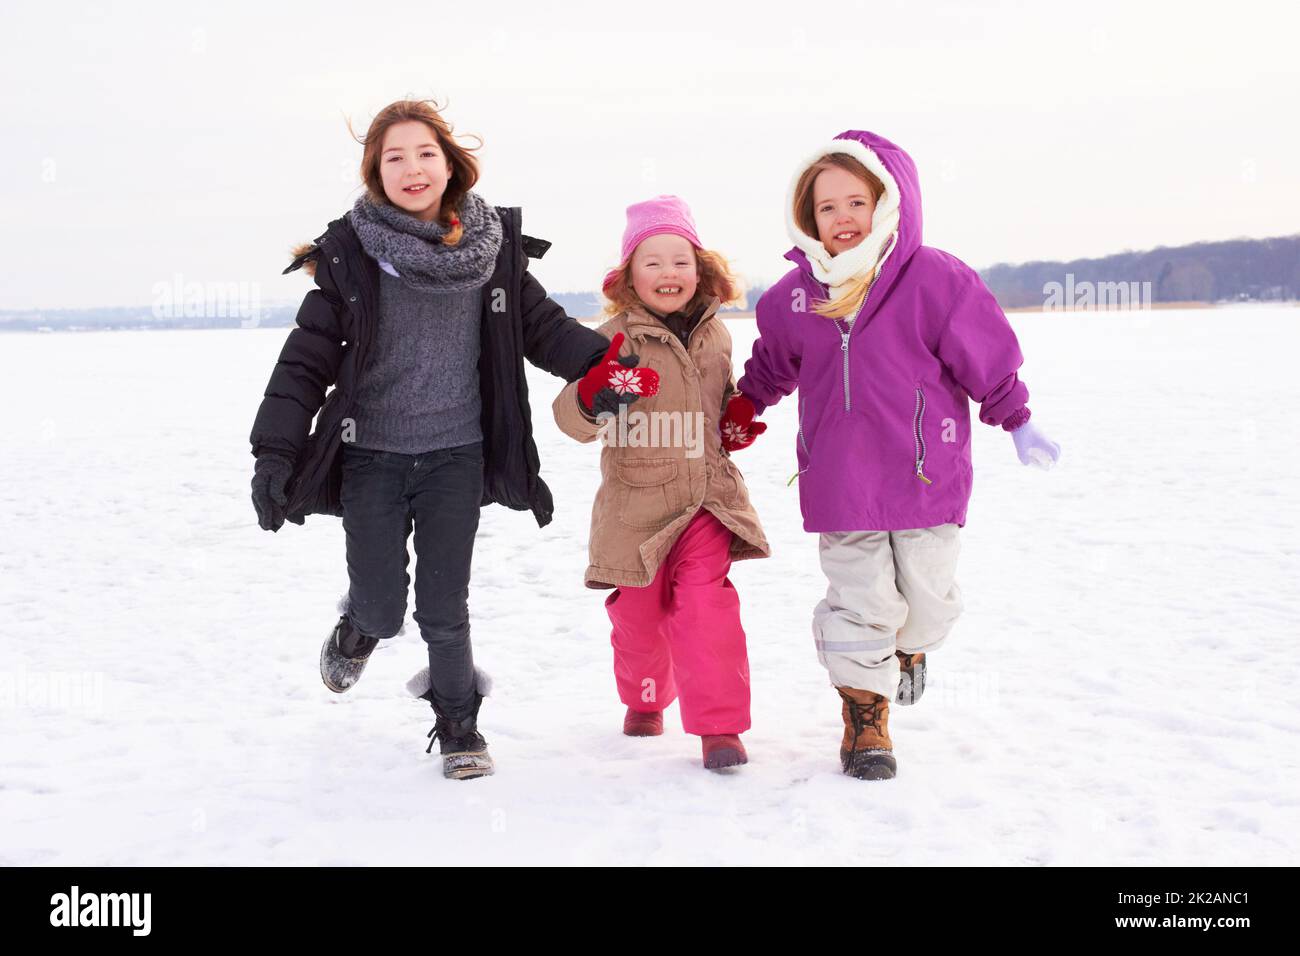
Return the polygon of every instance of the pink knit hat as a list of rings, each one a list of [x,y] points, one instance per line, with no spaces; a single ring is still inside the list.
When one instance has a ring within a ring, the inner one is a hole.
[[[665,234],[679,235],[690,241],[695,248],[703,249],[689,207],[678,196],[661,195],[627,207],[627,224],[623,235],[620,265],[607,274],[602,284],[602,289],[607,291],[617,279],[636,247],[644,240],[654,235]]]

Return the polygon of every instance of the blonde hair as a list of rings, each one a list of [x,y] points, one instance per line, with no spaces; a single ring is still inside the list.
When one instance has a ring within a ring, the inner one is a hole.
[[[719,253],[709,250],[694,248],[699,279],[696,293],[691,302],[695,303],[717,296],[721,301],[721,306],[741,303],[744,299],[744,291],[741,283],[733,274],[727,260]],[[603,310],[606,316],[612,316],[622,313],[635,306],[645,307],[631,283],[631,256],[618,267],[617,277],[603,290],[607,300]]]
[[[814,187],[817,176],[829,168],[840,168],[866,183],[876,203],[880,202],[885,190],[883,182],[856,158],[846,153],[831,153],[821,158],[807,168],[797,182],[794,195],[794,218],[800,229],[812,238],[819,239],[814,206]],[[812,310],[815,314],[834,319],[844,318],[860,310],[877,272],[875,266],[864,275],[852,278],[844,292],[835,300],[822,300],[814,304]]]
[[[377,204],[392,205],[384,191],[380,169],[381,152],[384,135],[391,126],[408,121],[422,122],[431,130],[452,170],[442,197],[438,222],[449,230],[441,239],[443,245],[456,246],[464,234],[459,215],[461,202],[477,181],[479,173],[477,162],[470,149],[459,144],[453,138],[453,127],[441,114],[442,106],[431,100],[400,100],[387,105],[375,116],[364,137],[358,137],[348,120],[348,131],[364,147],[359,172],[371,200]]]

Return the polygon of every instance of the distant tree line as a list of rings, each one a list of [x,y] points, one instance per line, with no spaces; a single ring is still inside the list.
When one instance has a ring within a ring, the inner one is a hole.
[[[1048,284],[1066,282],[1066,275],[1073,275],[1073,283],[1150,283],[1152,302],[1181,302],[1290,301],[1300,299],[1300,235],[1285,237],[1255,240],[1244,239],[1157,248],[1142,252],[1127,251],[1106,257],[1059,262],[1033,262],[1016,265],[1000,264],[981,271],[981,276],[1004,308],[1043,305]]]
[[[0,331],[98,331],[121,330],[270,328],[287,328],[295,323],[298,305],[260,306],[256,319],[227,315],[156,316],[151,306],[42,310],[18,310],[0,311]],[[551,297],[570,315],[585,319],[599,318],[605,301],[596,293],[551,293]],[[746,308],[752,311],[763,287],[748,291]]]
[[[1048,287],[1065,285],[1069,276],[1073,285],[1150,284],[1150,296],[1153,303],[1183,302],[1300,301],[1300,235],[1257,240],[1244,239],[1124,252],[1102,258],[993,265],[979,273],[1004,308],[1044,306]],[[260,328],[293,326],[298,305],[261,306],[256,321],[229,315],[158,317],[150,306],[79,309],[0,311],[0,331]],[[552,293],[552,297],[571,315],[581,318],[599,318],[604,300],[594,292]],[[746,289],[744,310],[752,312],[767,286],[756,284]]]

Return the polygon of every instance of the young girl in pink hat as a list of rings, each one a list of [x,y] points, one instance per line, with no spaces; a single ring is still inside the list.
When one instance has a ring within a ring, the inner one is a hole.
[[[601,485],[593,504],[586,586],[614,591],[607,599],[617,690],[627,708],[623,732],[633,737],[662,734],[662,711],[679,698],[684,730],[702,737],[704,767],[719,770],[748,762],[740,735],[750,727],[748,662],[738,594],[727,576],[733,560],[769,556],[769,547],[731,452],[748,446],[766,427],[734,412],[737,392],[731,365],[731,339],[717,309],[740,295],[724,258],[702,247],[688,206],[675,196],[661,196],[628,207],[620,264],[603,280],[609,318],[598,330],[612,341],[606,361],[561,391],[552,406],[559,428],[582,443],[602,438]]]

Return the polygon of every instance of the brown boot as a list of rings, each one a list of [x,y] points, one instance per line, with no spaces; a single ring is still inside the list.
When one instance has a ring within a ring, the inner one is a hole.
[[[840,753],[844,773],[859,779],[890,779],[896,775],[896,763],[888,730],[889,699],[874,692],[838,686],[838,691],[843,701],[842,709],[845,731]]]
[[[625,715],[623,733],[628,736],[641,737],[663,735],[663,716],[661,711],[647,712],[636,711],[629,707]]]
[[[926,683],[926,656],[924,652],[909,654],[899,651],[894,652],[900,664],[900,680],[895,702],[901,705],[910,705],[916,703],[923,694]]]
[[[738,735],[702,735],[703,764],[705,768],[716,771],[747,764],[747,752]]]

